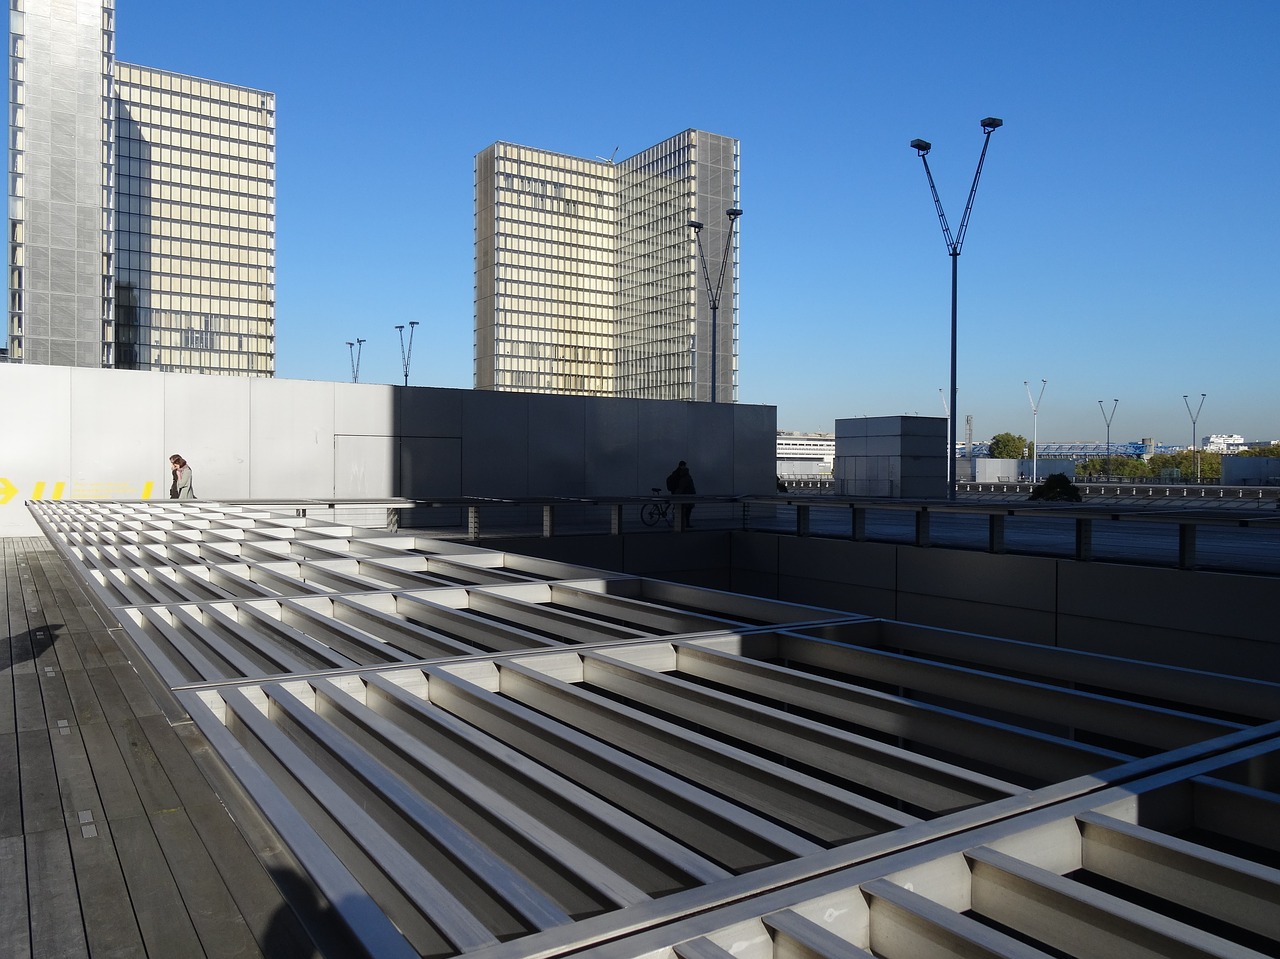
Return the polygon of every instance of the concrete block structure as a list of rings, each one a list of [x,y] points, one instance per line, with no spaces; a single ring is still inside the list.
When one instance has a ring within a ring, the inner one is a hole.
[[[904,498],[941,498],[946,496],[946,419],[934,417],[908,416],[887,416],[836,420],[834,474],[837,492],[846,495]]]

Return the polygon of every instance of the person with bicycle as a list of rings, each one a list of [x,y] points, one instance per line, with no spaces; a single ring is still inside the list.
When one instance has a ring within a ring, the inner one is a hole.
[[[677,495],[691,495],[696,494],[696,488],[686,461],[680,460],[676,468],[667,476],[666,483],[668,492]],[[691,528],[692,503],[681,504],[682,528]]]

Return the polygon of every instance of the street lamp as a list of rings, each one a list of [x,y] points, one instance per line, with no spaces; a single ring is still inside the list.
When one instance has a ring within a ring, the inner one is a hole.
[[[1038,459],[1038,445],[1037,426],[1038,408],[1048,381],[1042,378],[1042,386],[1038,398],[1032,400],[1029,381],[1024,381],[1024,383],[1033,414],[1033,433],[1032,450],[1033,472],[1033,484],[1038,481],[1037,463]]]
[[[1184,403],[1191,418],[1192,432],[1192,446],[1195,463],[1197,485],[1201,480],[1201,475],[1200,460],[1196,437],[1196,424],[1206,396],[1203,392],[1200,396],[1200,402],[1195,412],[1191,412],[1188,396],[1184,394]]]
[[[713,287],[701,238],[701,232],[705,226],[701,221],[690,220],[687,225],[694,230],[711,312],[710,402],[718,402],[718,312],[721,294],[730,254],[737,219],[742,216],[743,210],[736,208],[725,210],[725,214],[729,219],[729,230],[726,237],[717,281]],[[696,399],[696,381],[694,387],[694,395]]]
[[[1106,412],[1101,399],[1097,400],[1106,425],[1107,465],[1108,478],[1110,478],[1112,469],[1111,460],[1111,448],[1110,433],[1111,425],[1118,403],[1118,399],[1113,397],[1113,408],[1110,414]]]
[[[957,435],[957,288],[958,261],[989,142],[990,134],[1003,125],[1003,120],[993,117],[986,117],[980,121],[984,136],[984,142],[958,232],[953,239],[927,160],[927,155],[931,148],[931,143],[921,139],[914,139],[909,143],[922,160],[952,264],[951,277],[951,326],[950,389],[949,436],[953,438]],[[956,474],[955,451],[953,447],[948,453],[948,499],[956,500]]]
[[[350,341],[346,342],[351,357],[352,383],[358,383],[359,374],[360,358],[362,351],[362,346],[366,339],[357,338],[354,342]]]
[[[398,325],[394,328],[399,332],[402,358],[402,364],[404,379],[404,386],[408,386],[409,371],[410,367],[414,330],[419,323],[418,321],[410,321],[408,325],[409,327],[409,336],[408,349],[406,350],[404,338],[404,325]]]

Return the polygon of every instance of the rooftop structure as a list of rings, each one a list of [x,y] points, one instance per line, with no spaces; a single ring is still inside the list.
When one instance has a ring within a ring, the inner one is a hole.
[[[42,868],[25,870],[30,916],[0,915],[74,955],[142,941],[155,954],[189,954],[218,940],[241,956],[317,948],[321,955],[539,957],[742,956],[916,956],[923,941],[938,955],[1005,954],[1119,954],[1139,940],[1150,956],[1274,954],[1280,938],[1275,842],[1280,802],[1270,770],[1280,756],[1280,690],[1270,683],[672,583],[407,534],[397,536],[235,504],[46,502],[32,507],[71,575],[12,556],[9,622],[26,622],[32,595],[64,596],[61,627],[36,622],[18,638],[13,690],[26,731],[12,738],[29,781],[49,755],[69,772],[65,813],[38,819],[37,791],[24,793],[22,845]],[[113,717],[123,688],[132,714],[103,729],[90,707],[90,670]],[[53,925],[42,892],[75,874],[80,895],[55,902],[65,921]],[[78,580],[113,630],[97,632],[73,582]],[[170,779],[182,765],[165,730],[182,730],[188,780]],[[119,643],[155,697],[147,698],[109,643]],[[697,544],[697,536],[649,534],[650,543]],[[81,703],[72,719],[58,721],[58,701]],[[121,768],[143,805],[125,804]],[[219,796],[199,799],[196,769]],[[107,749],[127,748],[124,764],[108,762]],[[36,688],[50,707],[29,709]]]

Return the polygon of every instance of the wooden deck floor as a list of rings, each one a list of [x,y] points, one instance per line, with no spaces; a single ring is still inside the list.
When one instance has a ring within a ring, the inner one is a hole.
[[[274,840],[274,836],[222,775],[197,728],[183,718],[170,694],[144,682],[118,641],[120,630],[108,627],[50,545],[42,538],[0,538],[0,813],[0,953],[8,959],[99,957],[282,957],[342,954],[318,904],[308,910],[308,885]]]

